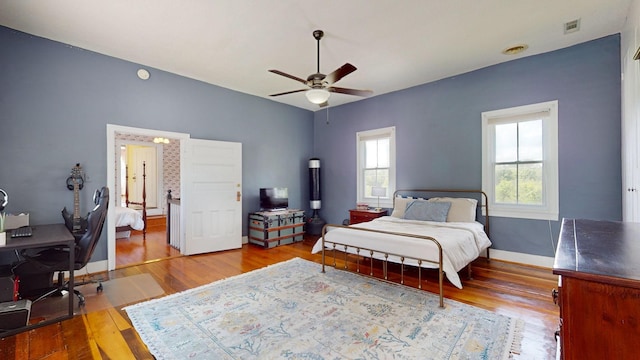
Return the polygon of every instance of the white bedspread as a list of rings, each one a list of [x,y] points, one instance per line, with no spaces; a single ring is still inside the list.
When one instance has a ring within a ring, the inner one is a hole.
[[[135,230],[144,230],[144,222],[141,213],[133,209],[128,208],[124,207],[115,207],[116,219],[116,227],[125,226],[129,226]]]
[[[370,221],[350,226],[355,227],[433,237],[441,244],[443,251],[443,269],[450,282],[458,288],[463,288],[457,272],[479,256],[481,252],[489,247],[491,243],[481,223],[413,221],[387,216]],[[338,228],[333,228],[326,233],[326,240],[346,244],[354,247],[346,250],[351,253],[355,253],[355,247],[367,248],[377,250],[382,253],[373,255],[374,258],[384,259],[383,252],[435,261],[436,264],[422,262],[422,267],[437,268],[438,255],[437,246],[430,240]],[[312,253],[319,253],[322,249],[322,237],[313,246]],[[400,262],[400,258],[390,256],[388,261]],[[406,259],[405,264],[417,264],[417,262]],[[369,253],[361,250],[360,255],[369,256]],[[333,248],[333,244],[325,244],[325,248]]]

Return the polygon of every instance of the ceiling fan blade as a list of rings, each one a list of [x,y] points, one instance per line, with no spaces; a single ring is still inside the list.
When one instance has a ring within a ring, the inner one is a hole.
[[[277,96],[289,94],[294,93],[306,91],[309,89],[301,89],[297,90],[290,91],[274,94],[268,95],[271,96]]]
[[[278,70],[272,69],[267,71],[283,76],[302,83],[306,85],[307,85],[307,81],[298,77],[288,74]]]
[[[328,83],[328,84],[332,84],[338,81],[347,75],[353,72],[357,69],[356,67],[349,63],[347,63],[342,66],[331,73],[325,77],[325,81],[329,82]]]
[[[336,87],[329,87],[326,89],[330,92],[346,94],[360,96],[366,97],[372,95],[374,91],[368,90],[360,90],[344,88]]]

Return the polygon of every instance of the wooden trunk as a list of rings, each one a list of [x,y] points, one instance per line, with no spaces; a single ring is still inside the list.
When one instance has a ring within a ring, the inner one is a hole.
[[[266,248],[271,248],[276,246],[290,244],[294,242],[302,241],[304,236],[304,212],[299,210],[283,210],[285,211],[269,212],[269,211],[249,213],[249,242],[255,244],[260,245]]]

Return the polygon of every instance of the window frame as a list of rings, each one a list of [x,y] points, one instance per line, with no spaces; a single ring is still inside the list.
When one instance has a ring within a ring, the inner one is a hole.
[[[558,161],[558,100],[491,111],[482,112],[482,189],[487,194],[492,216],[557,221],[559,216],[559,184]],[[495,202],[495,125],[520,122],[531,120],[531,115],[541,112],[548,112],[548,116],[542,119],[543,161],[543,198],[542,205],[520,204],[499,204]]]
[[[365,157],[365,142],[369,140],[384,138],[389,138],[389,182],[387,190],[387,196],[379,198],[380,207],[385,208],[393,208],[393,195],[396,189],[396,135],[395,126],[356,132],[356,154],[357,162],[356,167],[357,177],[357,203],[366,203],[371,207],[377,207],[378,203],[378,197],[365,197],[364,192],[365,188],[364,183]]]

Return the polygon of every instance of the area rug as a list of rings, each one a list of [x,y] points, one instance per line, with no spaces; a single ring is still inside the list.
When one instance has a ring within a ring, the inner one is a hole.
[[[179,293],[133,305],[124,308],[132,323],[151,353],[158,359],[446,359],[507,359],[517,343],[522,324],[517,320],[451,300],[445,300],[445,308],[439,308],[437,295],[420,290],[328,267],[326,273],[322,273],[320,264],[298,258]]]

